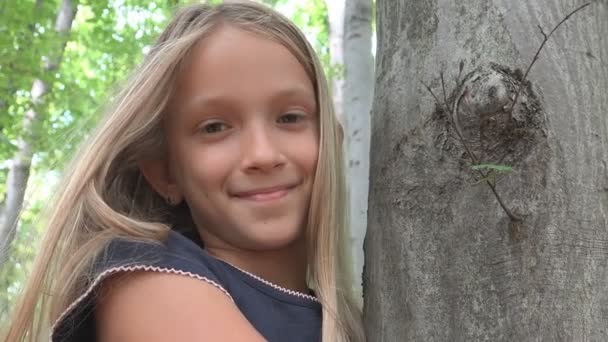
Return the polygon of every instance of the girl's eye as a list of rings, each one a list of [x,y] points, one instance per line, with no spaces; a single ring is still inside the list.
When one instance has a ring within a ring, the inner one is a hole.
[[[289,113],[280,117],[278,120],[279,123],[296,123],[302,120],[303,119],[303,115],[301,114],[293,113]]]
[[[202,127],[203,132],[209,134],[217,133],[227,129],[227,125],[221,122],[212,122]]]

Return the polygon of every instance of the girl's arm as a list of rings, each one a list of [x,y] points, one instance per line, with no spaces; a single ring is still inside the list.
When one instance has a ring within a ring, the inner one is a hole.
[[[104,283],[102,293],[98,298],[96,313],[98,340],[102,342],[138,342],[185,341],[266,341],[247,320],[228,296],[212,285],[199,280],[184,276],[151,272],[139,272],[109,279]]]

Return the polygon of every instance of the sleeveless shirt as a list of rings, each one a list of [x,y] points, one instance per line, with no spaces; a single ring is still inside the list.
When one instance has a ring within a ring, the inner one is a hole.
[[[84,293],[67,308],[53,325],[51,331],[51,342],[96,341],[95,307],[96,295],[103,280],[113,275],[137,271],[159,272],[191,277],[216,287],[232,300],[255,329],[268,341],[292,341],[297,342],[320,341],[322,316],[321,305],[312,294],[305,294],[280,287],[208,254],[206,250],[192,240],[175,231],[171,231],[167,239],[162,243],[143,242],[121,238],[114,239],[95,262],[94,269],[95,276],[89,283]]]

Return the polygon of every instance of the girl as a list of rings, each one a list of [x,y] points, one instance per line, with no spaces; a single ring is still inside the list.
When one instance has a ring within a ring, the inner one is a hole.
[[[340,127],[333,112],[325,78],[316,55],[300,31],[284,17],[267,8],[251,2],[232,2],[216,6],[196,5],[185,8],[176,15],[69,169],[50,215],[42,247],[8,333],[7,341],[38,340],[51,330],[51,341],[320,341],[364,341],[359,311],[353,301],[344,240],[346,236],[345,190]]]

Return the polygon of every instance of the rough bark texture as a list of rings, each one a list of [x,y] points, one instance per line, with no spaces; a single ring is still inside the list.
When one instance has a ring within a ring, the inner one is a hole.
[[[363,245],[367,224],[367,210],[369,179],[369,147],[371,130],[370,125],[370,113],[373,95],[373,59],[371,51],[372,19],[372,0],[350,0],[345,3],[344,36],[344,69],[345,73],[343,99],[345,135],[347,144],[348,178],[350,201],[351,242],[353,259],[354,274],[357,280],[356,291],[361,294],[361,283],[364,260]]]
[[[36,132],[45,117],[36,111],[44,102],[43,96],[49,92],[49,86],[41,79],[35,79],[32,86],[31,95],[33,107],[25,113],[23,124],[24,130],[24,136],[19,139],[16,144],[18,149],[11,163],[7,178],[6,196],[0,218],[0,268],[8,258],[9,248],[15,236],[21,210],[23,206],[34,151],[32,144],[36,137]],[[57,13],[55,25],[55,31],[64,38],[54,52],[49,50],[49,55],[44,57],[45,63],[43,72],[50,75],[58,69],[77,8],[73,0],[63,0]]]
[[[522,75],[543,39],[539,26],[547,33],[577,5],[565,0],[424,0],[379,0],[378,5],[378,45],[371,156],[369,212],[364,287],[366,329],[370,341],[608,341],[608,87],[608,1],[596,1],[563,24],[550,39],[530,73],[512,113],[510,107]],[[471,167],[471,158],[458,137],[457,126],[478,162],[511,165],[515,171],[497,175],[495,188],[507,207],[523,219],[515,224],[500,206],[490,188]],[[426,83],[444,106],[440,106],[421,82]],[[445,71],[445,100],[439,73]],[[461,60],[465,62],[463,74],[456,83]],[[454,102],[460,105],[454,116],[452,110]]]

